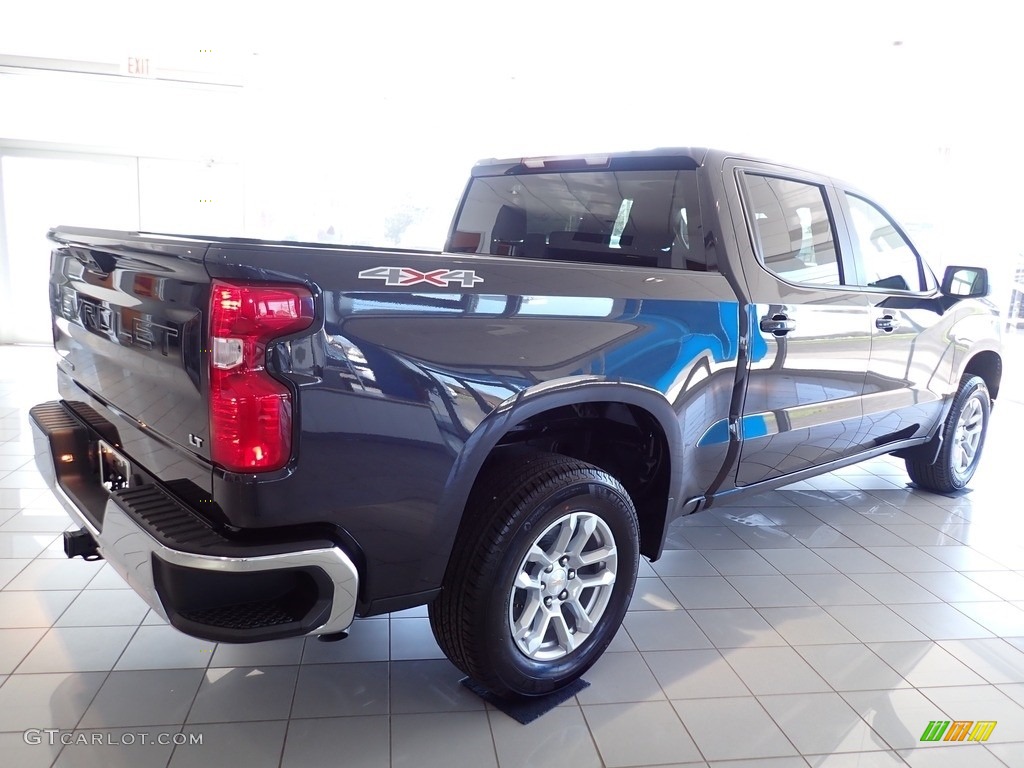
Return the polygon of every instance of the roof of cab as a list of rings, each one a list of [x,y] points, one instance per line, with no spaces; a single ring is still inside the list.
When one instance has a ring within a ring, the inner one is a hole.
[[[673,147],[640,151],[601,153],[590,153],[574,155],[546,156],[480,160],[472,170],[473,177],[537,173],[565,170],[598,170],[605,168],[610,170],[664,167],[665,168],[695,168],[702,165],[709,150],[705,148],[689,147]]]

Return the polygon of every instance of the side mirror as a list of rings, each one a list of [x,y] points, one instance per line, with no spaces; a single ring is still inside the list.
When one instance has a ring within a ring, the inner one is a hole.
[[[989,285],[987,269],[979,267],[949,266],[945,271],[941,286],[941,292],[947,296],[959,298],[966,297],[981,297],[989,295]]]

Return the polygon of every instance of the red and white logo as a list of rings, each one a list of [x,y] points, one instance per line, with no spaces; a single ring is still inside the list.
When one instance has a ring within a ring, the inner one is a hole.
[[[383,266],[365,270],[358,273],[359,279],[376,279],[383,280],[386,286],[411,286],[423,284],[439,287],[448,287],[454,283],[464,288],[471,288],[478,283],[484,282],[483,278],[477,276],[473,270],[460,270],[436,269],[425,272],[407,267],[398,267]]]

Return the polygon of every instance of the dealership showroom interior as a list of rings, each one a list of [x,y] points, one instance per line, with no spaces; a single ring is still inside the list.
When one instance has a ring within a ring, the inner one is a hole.
[[[0,26],[0,766],[12,768],[360,767],[575,768],[1024,768],[1024,506],[1017,483],[1024,418],[1024,239],[1020,232],[1020,12],[996,1],[867,0],[842,6],[805,0],[477,2],[249,3],[11,2]]]

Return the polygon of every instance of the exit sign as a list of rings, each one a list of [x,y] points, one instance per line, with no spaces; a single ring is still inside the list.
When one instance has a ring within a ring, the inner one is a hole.
[[[125,70],[126,75],[141,77],[150,77],[150,60],[145,57],[135,57],[129,56],[126,61]]]

